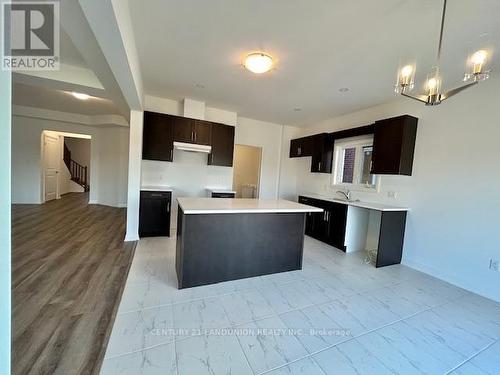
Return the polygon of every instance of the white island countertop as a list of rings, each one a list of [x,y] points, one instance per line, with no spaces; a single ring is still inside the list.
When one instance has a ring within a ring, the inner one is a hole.
[[[178,198],[177,200],[179,205],[185,214],[198,214],[253,213],[295,213],[318,212],[323,212],[322,209],[286,200],[264,199],[255,199],[207,198]]]
[[[327,201],[344,204],[346,205],[368,209],[379,211],[410,211],[410,209],[406,207],[394,206],[380,203],[360,201],[358,200],[349,200],[341,199],[313,194],[300,194],[300,196]]]

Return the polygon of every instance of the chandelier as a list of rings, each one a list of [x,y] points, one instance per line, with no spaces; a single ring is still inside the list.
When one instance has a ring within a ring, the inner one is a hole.
[[[437,55],[437,66],[427,77],[425,88],[425,94],[409,94],[414,87],[415,65],[408,65],[404,66],[399,70],[397,81],[395,88],[395,92],[404,96],[424,103],[430,106],[438,105],[443,101],[460,92],[488,78],[491,71],[484,69],[489,56],[488,50],[480,49],[469,56],[468,61],[468,70],[463,77],[464,84],[448,91],[443,92],[441,87],[442,79],[440,73],[440,64],[442,44],[447,2],[447,0],[444,0],[441,22],[439,41]]]

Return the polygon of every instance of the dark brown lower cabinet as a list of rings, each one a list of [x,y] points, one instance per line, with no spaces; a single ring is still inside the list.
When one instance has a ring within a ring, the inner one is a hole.
[[[306,224],[305,233],[310,236],[344,251],[346,250],[344,243],[345,243],[345,236],[348,206],[343,204],[311,198],[309,197],[299,196],[299,203],[321,208],[325,211],[321,213],[308,213],[306,216]]]
[[[139,230],[139,236],[142,237],[165,236],[170,236],[171,199],[171,192],[149,191],[141,191],[140,196]]]

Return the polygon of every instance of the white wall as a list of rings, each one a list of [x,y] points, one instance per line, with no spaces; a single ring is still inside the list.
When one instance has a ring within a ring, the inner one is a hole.
[[[127,205],[127,224],[125,241],[135,241],[139,239],[138,233],[139,219],[140,188],[141,182],[141,168],[142,146],[143,116],[143,111],[131,110],[130,113],[130,132],[129,143],[128,180]]]
[[[0,374],[10,374],[11,322],[11,187],[10,183],[11,175],[11,72],[0,70]],[[3,0],[0,4],[3,7]]]
[[[92,135],[90,186],[91,184],[90,202],[99,204],[126,207],[128,151],[128,128],[120,127],[95,127],[65,122],[14,115],[12,119],[12,199],[13,203],[41,203],[42,199],[41,182],[41,135],[43,130],[49,130],[82,134]]]
[[[470,290],[500,301],[500,273],[488,270],[490,258],[500,259],[500,233],[498,229],[500,206],[499,190],[500,182],[500,109],[498,95],[500,88],[500,77],[495,77],[450,99],[435,108],[427,107],[411,100],[402,98],[390,103],[325,121],[304,130],[303,134],[312,134],[322,131],[332,131],[369,124],[377,120],[408,113],[419,118],[413,173],[412,177],[400,176],[382,176],[380,193],[353,193],[354,198],[406,206],[411,208],[407,222],[403,258],[403,263]],[[335,189],[331,189],[331,175],[309,173],[310,158],[293,159],[298,170],[298,191],[304,193],[310,192],[332,196]],[[392,199],[387,196],[389,191],[397,192],[397,199]]]

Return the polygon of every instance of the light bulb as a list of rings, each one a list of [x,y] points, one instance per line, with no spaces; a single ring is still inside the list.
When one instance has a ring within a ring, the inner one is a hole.
[[[406,65],[399,70],[399,73],[397,78],[397,82],[395,88],[395,92],[400,93],[402,93],[410,91],[414,86],[413,77],[414,79],[413,73],[414,75],[414,66],[410,65]]]
[[[261,52],[256,53],[252,53],[247,56],[244,62],[244,67],[254,73],[259,74],[265,73],[271,69],[273,65],[273,61],[272,57],[268,55]]]
[[[401,76],[402,78],[406,78],[411,77],[411,76],[413,72],[413,66],[409,65],[405,65],[401,70]]]
[[[436,78],[430,78],[427,82],[427,88],[430,90],[434,89],[437,85],[437,81]]]
[[[471,56],[471,60],[473,64],[482,64],[484,63],[486,59],[488,54],[487,51],[483,50],[478,50]]]
[[[471,57],[471,61],[473,65],[472,72],[474,74],[481,74],[483,70],[483,66],[487,58],[488,53],[484,50],[477,50]]]
[[[428,95],[430,96],[435,95],[438,93],[439,82],[439,78],[435,77],[431,77],[433,78],[429,78],[426,83],[426,87],[428,91]]]

